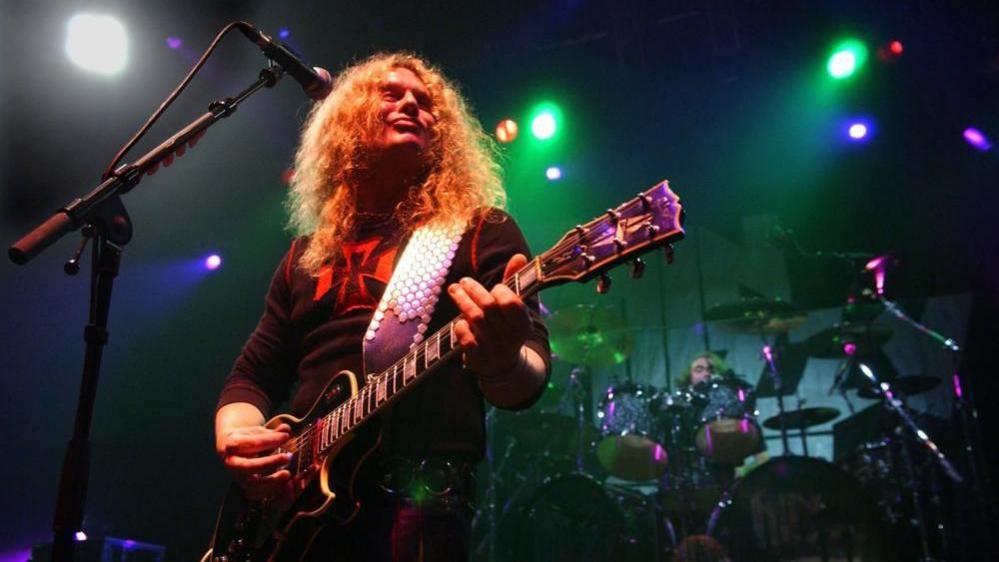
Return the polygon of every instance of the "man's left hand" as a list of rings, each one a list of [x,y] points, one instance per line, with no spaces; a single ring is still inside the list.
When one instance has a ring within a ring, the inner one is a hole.
[[[520,351],[531,330],[531,322],[526,305],[514,291],[502,284],[498,284],[490,291],[473,279],[466,277],[448,287],[448,291],[462,315],[462,319],[455,323],[455,334],[464,352],[466,366],[483,378],[492,379],[503,377],[516,368],[520,359]],[[507,278],[525,266],[529,260],[522,254],[516,254],[509,261],[505,269],[503,279]]]

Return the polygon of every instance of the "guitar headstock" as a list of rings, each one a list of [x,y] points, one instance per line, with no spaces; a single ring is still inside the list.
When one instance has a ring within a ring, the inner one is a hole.
[[[669,189],[668,181],[664,180],[630,200],[596,218],[569,231],[550,249],[540,256],[542,286],[547,287],[572,281],[584,282],[597,276],[602,277],[597,291],[605,292],[609,282],[605,275],[607,271],[626,261],[634,261],[633,276],[640,276],[644,266],[638,258],[641,254],[684,238],[683,209],[678,196]]]

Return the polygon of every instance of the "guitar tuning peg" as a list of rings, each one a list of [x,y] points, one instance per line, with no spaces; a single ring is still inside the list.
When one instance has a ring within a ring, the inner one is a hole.
[[[672,244],[667,244],[664,248],[664,254],[666,261],[667,265],[672,265],[674,261],[675,256],[674,252],[674,248]]]
[[[606,273],[602,273],[599,278],[596,290],[598,294],[605,294],[609,292],[611,286],[612,280]]]
[[[640,258],[636,258],[632,263],[631,273],[631,277],[635,279],[639,279],[643,276],[645,269],[645,262]]]

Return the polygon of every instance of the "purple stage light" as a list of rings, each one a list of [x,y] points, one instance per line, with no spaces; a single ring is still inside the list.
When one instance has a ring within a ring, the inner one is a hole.
[[[166,39],[166,43],[169,48],[175,50],[180,48],[183,44],[182,40],[178,37],[171,36]]]
[[[86,541],[88,537],[87,536],[85,532],[81,530],[82,531],[77,531],[75,534],[75,539],[77,542],[81,542]]]
[[[212,254],[205,259],[204,264],[205,268],[211,271],[215,270],[219,268],[222,262],[222,258],[217,254]]]
[[[289,37],[290,35],[290,30],[286,28],[281,28],[279,31],[278,35],[280,39],[285,39]]]
[[[864,140],[867,136],[869,131],[867,125],[863,123],[858,122],[850,125],[848,132],[850,138],[856,141]]]
[[[987,151],[991,149],[992,145],[986,136],[978,128],[968,127],[963,132],[963,137],[973,147],[981,151]]]

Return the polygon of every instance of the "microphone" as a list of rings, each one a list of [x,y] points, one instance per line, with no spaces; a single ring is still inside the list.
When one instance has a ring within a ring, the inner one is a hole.
[[[320,67],[311,67],[302,58],[287,47],[246,22],[240,22],[238,27],[243,34],[258,46],[267,58],[275,62],[302,86],[308,96],[314,100],[321,100],[328,96],[332,89],[332,77],[328,71]]]

